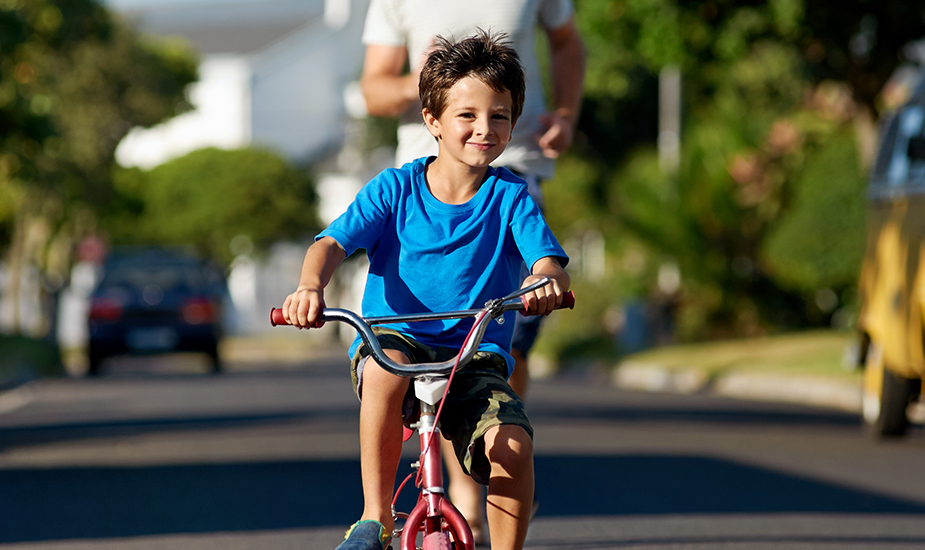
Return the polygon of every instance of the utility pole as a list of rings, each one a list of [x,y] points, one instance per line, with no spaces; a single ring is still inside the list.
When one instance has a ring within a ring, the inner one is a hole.
[[[659,129],[657,145],[660,166],[664,172],[673,176],[677,173],[680,155],[681,96],[681,74],[678,66],[666,66],[659,72]]]

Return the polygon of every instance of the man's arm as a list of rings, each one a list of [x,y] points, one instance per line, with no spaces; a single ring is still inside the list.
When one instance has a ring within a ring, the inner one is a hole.
[[[419,70],[403,76],[402,72],[408,52],[404,46],[368,45],[365,51],[364,64],[360,84],[366,102],[368,113],[373,116],[392,117],[402,115],[419,97],[418,88]]]
[[[524,281],[521,288],[527,287],[545,277],[550,279],[549,283],[525,295],[527,306],[527,311],[532,314],[548,314],[554,310],[562,304],[563,297],[570,285],[570,278],[568,274],[555,257],[549,256],[540,259],[532,266],[531,273]]]
[[[335,270],[346,257],[346,253],[333,238],[325,236],[310,246],[303,261],[299,285],[296,291],[287,297],[282,308],[284,317],[290,324],[302,328],[318,328],[323,324],[320,317],[325,306],[323,292],[332,277]]]
[[[570,147],[577,122],[583,94],[583,84],[585,68],[585,57],[584,46],[573,17],[563,25],[546,31],[550,46],[551,75],[553,110],[542,117],[547,129],[538,142],[545,157],[556,158]]]

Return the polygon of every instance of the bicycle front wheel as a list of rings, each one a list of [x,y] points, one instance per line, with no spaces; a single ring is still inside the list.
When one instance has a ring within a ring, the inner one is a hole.
[[[423,550],[454,550],[454,549],[450,542],[448,534],[443,531],[436,531],[424,536],[423,541]]]

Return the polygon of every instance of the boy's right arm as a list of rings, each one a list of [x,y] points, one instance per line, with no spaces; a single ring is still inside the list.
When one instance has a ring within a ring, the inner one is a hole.
[[[298,289],[286,298],[283,307],[283,315],[287,322],[300,328],[318,328],[324,324],[320,318],[325,305],[323,291],[329,282],[335,270],[346,257],[346,253],[333,238],[326,236],[311,245],[308,250],[304,259]]]

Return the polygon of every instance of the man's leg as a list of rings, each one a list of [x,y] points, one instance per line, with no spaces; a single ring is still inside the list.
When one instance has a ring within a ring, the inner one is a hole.
[[[522,427],[514,425],[501,425],[489,429],[484,438],[486,454],[491,464],[491,474],[488,487],[487,512],[492,550],[522,550],[530,520],[534,489],[533,444],[532,439]]]
[[[485,500],[484,488],[463,471],[456,457],[452,442],[441,438],[442,450],[445,464],[448,475],[447,482],[447,493],[451,502],[463,515],[472,530],[474,538],[477,543],[482,543],[484,539],[483,507]]]
[[[515,362],[515,368],[509,379],[509,383],[511,387],[520,398],[525,401],[526,392],[529,379],[529,370],[527,360],[525,353],[516,348],[512,348],[511,354]]]

